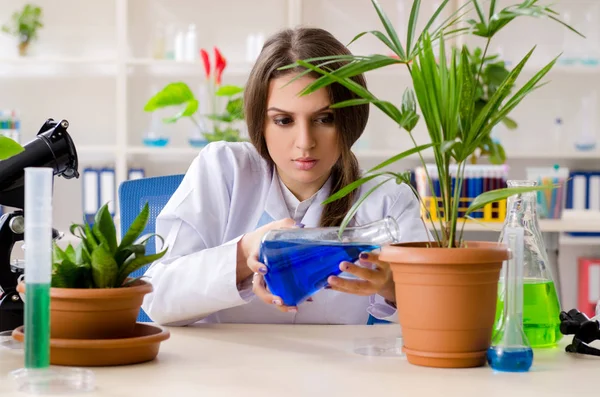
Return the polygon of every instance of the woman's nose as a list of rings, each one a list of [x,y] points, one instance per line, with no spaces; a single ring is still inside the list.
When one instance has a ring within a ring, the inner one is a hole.
[[[302,123],[299,127],[296,137],[296,144],[297,148],[305,150],[314,148],[316,145],[316,141],[311,130],[310,126]]]

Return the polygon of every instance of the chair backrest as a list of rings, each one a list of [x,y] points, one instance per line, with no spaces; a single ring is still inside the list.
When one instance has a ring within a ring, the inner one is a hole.
[[[183,178],[183,174],[166,176],[152,177],[127,181],[123,182],[119,188],[120,227],[121,231],[121,239],[146,203],[149,205],[150,213],[148,222],[142,234],[154,233],[156,218],[179,186]],[[133,278],[142,276],[150,265],[147,265],[130,274]],[[155,253],[155,242],[153,237],[147,244],[147,253],[151,254]],[[152,321],[142,309],[138,317],[138,321],[143,322],[147,322]]]

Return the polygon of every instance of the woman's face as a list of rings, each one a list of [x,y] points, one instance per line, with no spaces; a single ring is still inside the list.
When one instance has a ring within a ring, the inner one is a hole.
[[[315,79],[306,75],[289,84],[288,83],[296,74],[288,74],[271,80],[269,90],[267,108],[267,118],[265,122],[265,138],[268,151],[276,166],[279,175],[283,182],[299,200],[305,200],[318,191],[328,178],[332,168],[340,156],[337,130],[335,126],[333,111],[328,108],[331,104],[327,90],[324,88],[304,96],[297,95]]]

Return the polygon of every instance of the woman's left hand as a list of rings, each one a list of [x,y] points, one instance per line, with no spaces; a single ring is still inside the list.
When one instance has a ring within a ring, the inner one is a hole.
[[[328,277],[328,283],[331,289],[342,292],[358,295],[367,296],[377,294],[391,302],[395,302],[395,286],[389,264],[379,260],[377,255],[372,253],[361,253],[359,261],[364,267],[359,266],[349,262],[342,262],[340,265],[340,270],[352,274],[360,279],[348,279],[332,276]]]

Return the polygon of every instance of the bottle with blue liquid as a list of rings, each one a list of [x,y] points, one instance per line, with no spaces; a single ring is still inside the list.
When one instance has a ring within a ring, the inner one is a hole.
[[[492,345],[488,350],[487,355],[488,364],[496,371],[509,372],[528,372],[533,362],[533,352],[523,328],[523,277],[524,231],[523,227],[505,227],[506,240],[512,256],[507,262],[506,268],[507,272],[504,284],[506,295],[501,322],[501,326],[493,336]]]
[[[394,218],[387,217],[381,220],[363,226],[346,228],[340,235],[338,227],[307,228],[301,229],[279,229],[268,232],[262,239],[259,257],[268,269],[265,279],[268,288],[275,295],[280,297],[285,305],[295,306],[304,301],[327,284],[328,276],[339,276],[342,272],[339,267],[342,261],[356,262],[362,252],[370,252],[378,250],[384,245],[400,241],[399,228]]]

